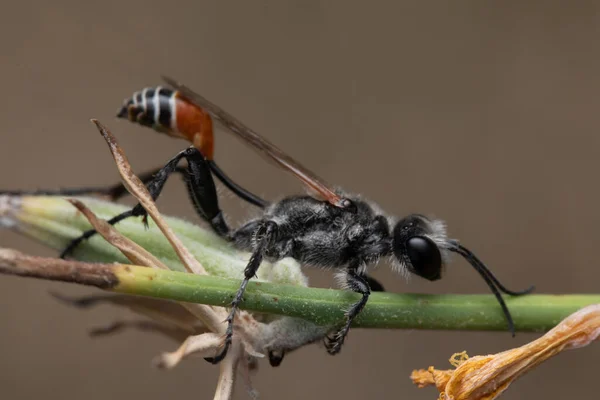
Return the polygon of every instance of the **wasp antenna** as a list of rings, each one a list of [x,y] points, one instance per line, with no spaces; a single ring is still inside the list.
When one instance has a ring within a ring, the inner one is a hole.
[[[457,243],[453,243],[454,247],[449,247],[449,250],[457,253],[464,257],[483,278],[496,298],[502,309],[507,321],[509,330],[514,338],[515,332],[514,322],[507,306],[500,292],[499,288],[496,284],[497,280],[491,273],[472,252]]]
[[[506,288],[494,275],[486,266],[475,254],[465,247],[457,243],[454,244],[464,253],[461,253],[471,264],[476,263],[481,271],[486,274],[498,289],[502,292],[506,294],[514,296],[518,296],[528,294],[532,292],[535,288],[533,285],[526,289],[521,291],[513,291]]]

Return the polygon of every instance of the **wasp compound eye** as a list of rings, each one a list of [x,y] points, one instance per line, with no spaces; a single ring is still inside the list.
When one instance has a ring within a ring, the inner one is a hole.
[[[416,274],[426,279],[433,281],[441,278],[441,273],[442,259],[440,251],[436,244],[429,238],[421,236],[410,237],[406,242],[406,251],[412,265]]]

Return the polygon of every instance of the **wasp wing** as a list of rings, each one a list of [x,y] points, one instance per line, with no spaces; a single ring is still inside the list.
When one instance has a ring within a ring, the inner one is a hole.
[[[335,206],[343,208],[350,207],[352,203],[347,199],[343,198],[334,192],[324,181],[311,171],[300,164],[269,141],[245,125],[237,119],[221,108],[186,86],[170,78],[163,76],[164,81],[178,91],[181,97],[202,108],[212,115],[216,120],[263,154],[274,161],[281,167],[290,172],[300,179],[308,188],[314,190],[330,203]]]

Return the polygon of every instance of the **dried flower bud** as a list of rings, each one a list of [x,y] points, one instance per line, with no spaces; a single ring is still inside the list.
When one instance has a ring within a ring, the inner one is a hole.
[[[435,385],[440,393],[440,399],[449,400],[489,400],[497,398],[512,382],[544,361],[564,350],[573,349],[585,346],[597,339],[600,334],[600,305],[592,305],[584,308],[567,317],[554,328],[540,338],[521,347],[502,352],[494,355],[467,357],[465,352],[455,354],[451,359],[451,363],[458,368],[451,370],[436,370],[433,366],[426,370],[414,370],[410,378],[420,388],[431,385]]]

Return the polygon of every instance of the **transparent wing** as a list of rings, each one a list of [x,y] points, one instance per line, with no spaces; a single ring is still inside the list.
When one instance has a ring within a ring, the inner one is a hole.
[[[290,172],[300,179],[308,188],[313,190],[319,194],[332,205],[343,208],[347,208],[352,206],[352,202],[336,194],[324,181],[311,171],[300,164],[269,141],[248,127],[231,115],[202,96],[198,94],[186,86],[170,78],[163,76],[163,80],[179,92],[181,97],[202,108],[212,115],[214,119],[223,125],[261,153],[275,162],[284,169]]]

